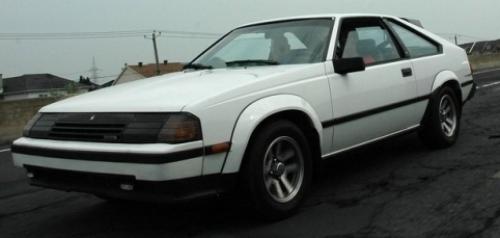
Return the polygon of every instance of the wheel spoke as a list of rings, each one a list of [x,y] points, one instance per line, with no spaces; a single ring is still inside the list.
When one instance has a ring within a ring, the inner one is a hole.
[[[445,99],[443,102],[443,109],[447,109],[445,108],[449,107],[449,101]]]
[[[448,133],[448,127],[445,122],[442,122],[441,125],[442,128],[445,133]]]
[[[265,180],[265,185],[267,189],[270,189],[273,184],[274,179],[272,179],[272,178],[268,176]]]
[[[280,161],[285,162],[291,158],[295,156],[295,151],[293,149],[289,149],[285,151],[283,151],[285,152],[281,154]]]
[[[444,126],[445,130],[445,131],[447,134],[451,132],[451,127],[450,127],[445,123],[441,124]]]
[[[285,196],[281,187],[280,183],[276,180],[273,181],[273,182],[276,193],[276,195],[280,198],[284,198]]]
[[[281,153],[282,146],[282,142],[278,142],[274,147],[273,150],[274,148],[274,154],[277,159]]]
[[[453,120],[449,119],[451,118],[446,118],[445,120],[446,124],[450,127],[452,127],[454,123]]]
[[[266,161],[265,167],[265,171],[264,171],[266,174],[270,172],[272,167],[272,159],[267,158],[269,159]]]
[[[297,171],[298,169],[298,164],[294,163],[292,164],[286,165],[286,169],[287,173],[293,173]]]
[[[289,194],[293,191],[293,187],[288,180],[285,175],[282,175],[280,178],[281,183],[282,183],[285,188],[287,192],[287,194]]]

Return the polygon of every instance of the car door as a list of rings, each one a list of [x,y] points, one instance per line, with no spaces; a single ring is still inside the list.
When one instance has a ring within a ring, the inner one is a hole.
[[[415,127],[414,122],[413,103],[416,99],[416,84],[411,62],[405,58],[403,50],[381,19],[373,18],[347,18],[341,19],[333,58],[347,58],[362,57],[367,69],[363,71],[350,73],[343,75],[334,73],[333,65],[328,64],[327,69],[331,90],[334,119],[324,124],[334,127],[332,154],[336,153]]]
[[[436,77],[450,61],[449,57],[443,54],[442,46],[437,42],[398,20],[391,18],[386,18],[384,21],[388,27],[392,30],[411,60],[413,68],[413,72],[416,78],[417,88],[417,96],[426,96],[430,94]],[[420,117],[415,118],[422,118],[427,106],[428,101],[420,101],[416,107],[415,111]],[[442,65],[441,68],[437,66]]]

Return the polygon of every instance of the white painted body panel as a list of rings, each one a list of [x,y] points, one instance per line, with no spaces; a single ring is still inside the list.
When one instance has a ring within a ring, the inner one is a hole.
[[[404,60],[391,63],[367,67],[365,71],[352,73],[345,75],[340,75],[333,73],[333,67],[329,68],[330,76],[330,82],[332,87],[334,118],[340,118],[375,108],[382,107],[403,101],[412,99],[416,97],[416,82],[414,76],[406,77],[402,76],[401,70],[405,68],[411,68],[411,64],[408,60]],[[363,141],[367,141],[397,131],[419,123],[415,121],[414,105],[410,105],[405,107],[350,122],[334,126],[334,150],[340,150],[354,145]],[[392,123],[386,123],[389,119]]]
[[[154,164],[126,163],[91,161],[67,159],[53,158],[20,154],[14,153],[13,156],[15,165],[20,166],[29,165],[49,168],[98,173],[102,173],[134,176],[138,179],[148,181],[160,181],[199,176],[202,174],[202,168],[203,158],[199,157],[181,161],[165,164]],[[23,138],[15,140],[15,144],[20,146],[27,145],[36,148],[52,149],[72,151],[76,150],[80,151],[99,152],[133,153],[146,154],[157,154],[177,152],[191,149],[198,148],[202,145],[201,141],[173,145],[167,144],[134,144],[132,147],[130,144],[108,143],[79,142],[67,141],[58,141],[41,139]]]

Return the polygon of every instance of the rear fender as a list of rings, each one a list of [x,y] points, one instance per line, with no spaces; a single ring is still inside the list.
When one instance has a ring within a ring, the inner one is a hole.
[[[434,82],[432,86],[432,91],[433,93],[443,85],[449,81],[455,81],[459,86],[460,84],[460,83],[456,74],[451,71],[442,71],[436,76]]]

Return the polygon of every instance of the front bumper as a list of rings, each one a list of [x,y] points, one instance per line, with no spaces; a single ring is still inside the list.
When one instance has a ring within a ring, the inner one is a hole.
[[[108,197],[115,197],[136,200],[159,201],[178,201],[218,193],[227,189],[226,180],[221,178],[231,177],[231,175],[223,175],[219,173],[203,174],[203,159],[209,155],[218,153],[223,159],[225,150],[212,150],[213,146],[203,147],[202,141],[174,145],[164,144],[128,144],[61,141],[27,138],[20,138],[14,142],[11,148],[15,166],[27,168],[32,185],[52,188],[69,191],[86,192]]]
[[[106,174],[82,172],[63,170],[45,168],[33,166],[24,166],[31,177],[30,182],[31,185],[67,191],[73,191],[89,193],[104,197],[140,201],[164,203],[169,203],[182,202],[202,197],[214,196],[232,189],[236,184],[235,174],[199,176],[191,178],[167,181],[144,181],[136,180],[133,176]]]
[[[201,176],[203,165],[204,150],[201,141],[176,145],[160,144],[125,144],[62,141],[26,138],[23,137],[15,141],[11,148],[13,155],[14,164],[20,167],[31,166],[75,171],[133,176],[136,180],[155,181],[173,180]]]

